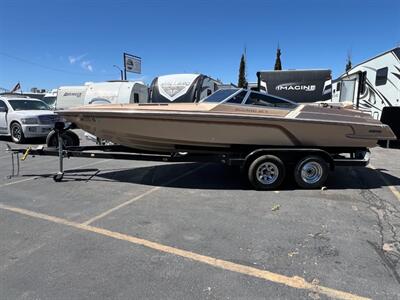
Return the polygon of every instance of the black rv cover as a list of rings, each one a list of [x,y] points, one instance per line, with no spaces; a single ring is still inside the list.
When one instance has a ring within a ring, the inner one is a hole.
[[[324,83],[331,78],[331,70],[325,69],[327,70],[295,70],[273,71],[263,71],[257,72],[258,82],[258,89],[261,91],[266,91],[267,93],[300,103],[305,103],[328,100],[332,97],[330,94],[323,95]]]

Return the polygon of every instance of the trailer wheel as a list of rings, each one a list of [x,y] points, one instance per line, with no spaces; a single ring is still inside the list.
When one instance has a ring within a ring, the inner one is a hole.
[[[324,184],[327,179],[329,171],[329,167],[327,162],[319,156],[307,156],[299,161],[294,171],[294,177],[296,182],[300,187],[308,189],[316,188],[320,187]]]
[[[62,173],[58,173],[53,176],[53,180],[56,182],[61,182],[63,178],[64,174]]]
[[[273,189],[279,186],[282,182],[285,176],[285,167],[282,161],[278,157],[271,155],[263,155],[254,160],[250,165],[248,171],[248,177],[249,181],[253,187],[260,190],[264,190]]]
[[[80,142],[78,135],[73,132],[69,130],[66,131],[62,133],[62,137],[64,142],[64,146],[79,146]],[[48,135],[46,139],[46,143],[47,147],[58,147],[58,138],[57,134],[53,129]]]

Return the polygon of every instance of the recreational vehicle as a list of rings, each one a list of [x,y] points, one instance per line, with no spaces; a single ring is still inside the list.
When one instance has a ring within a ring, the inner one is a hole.
[[[355,66],[331,83],[332,95],[331,102],[352,102],[355,108],[369,112],[375,118],[390,126],[398,138],[400,138],[400,46],[365,61]]]
[[[97,104],[103,103],[107,104],[114,103],[144,103],[148,102],[148,88],[143,82],[137,81],[109,81],[107,82],[91,83],[81,86],[65,86],[58,89],[56,104],[56,109],[64,109],[72,107],[96,103]]]
[[[172,74],[156,77],[152,82],[150,88],[150,102],[156,103],[183,102],[198,102],[218,90],[220,82],[212,78],[202,74]]]
[[[109,81],[105,82],[93,83],[88,86],[86,93],[84,104],[92,104],[101,101],[107,103],[148,103],[148,88],[143,82],[139,81]]]
[[[72,107],[84,105],[84,101],[86,93],[87,87],[88,86],[62,86],[58,88],[57,92],[57,96],[54,107],[59,110],[60,109],[64,109]]]
[[[64,109],[72,107],[96,103],[97,104],[106,103],[104,104],[117,103],[144,103],[148,102],[148,88],[142,81],[108,81],[107,82],[87,83],[86,85],[74,86],[63,86],[58,89],[56,103],[55,105],[56,109]]]
[[[323,94],[324,86],[325,82],[329,79],[331,79],[331,70],[325,69],[313,69],[311,70],[291,70],[269,71],[261,71],[257,72],[257,87],[259,91],[300,103],[307,103],[327,100],[331,98],[331,94]]]

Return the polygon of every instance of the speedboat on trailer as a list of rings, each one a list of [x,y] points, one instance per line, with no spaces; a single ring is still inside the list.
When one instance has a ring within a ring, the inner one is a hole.
[[[390,140],[396,138],[389,127],[374,119],[370,115],[354,110],[324,105],[300,105],[290,101],[263,93],[241,89],[230,89],[218,91],[198,103],[91,105],[57,112],[63,117],[80,128],[96,136],[130,148],[134,151],[165,153],[169,153],[170,157],[160,157],[164,161],[218,161],[230,165],[238,165],[247,172],[248,181],[257,189],[274,189],[282,183],[288,170],[294,170],[294,179],[301,188],[314,188],[322,186],[326,180],[330,170],[339,165],[351,165],[366,166],[370,160],[368,148],[376,146],[378,140]],[[152,159],[161,159],[154,155]],[[91,158],[98,154],[92,153]]]
[[[219,90],[199,103],[164,103],[93,105],[59,111],[60,115],[80,128],[98,137],[132,148],[170,152],[183,148],[199,148],[206,147],[225,148],[265,146],[294,147],[316,147],[320,148],[335,147],[375,147],[378,140],[388,140],[396,138],[390,128],[362,112],[343,108],[318,105],[300,105],[290,101],[263,93],[241,89]]]

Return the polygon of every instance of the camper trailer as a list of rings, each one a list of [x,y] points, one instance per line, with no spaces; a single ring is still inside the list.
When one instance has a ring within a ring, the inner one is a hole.
[[[397,47],[374,57],[355,66],[331,83],[332,95],[332,102],[352,102],[356,108],[371,113],[374,118],[380,120],[391,127],[399,139],[400,136],[400,47]]]
[[[212,78],[202,74],[170,74],[172,75],[167,75],[156,77],[151,84],[150,89],[150,102],[157,103],[182,102],[197,102],[210,95],[219,89],[220,82]]]
[[[148,88],[143,82],[139,81],[110,81],[106,82],[93,83],[88,85],[85,98],[84,104],[103,103],[148,103]]]
[[[261,71],[257,72],[257,87],[259,91],[264,92],[296,102],[301,103],[307,103],[328,100],[332,96],[328,93],[323,94],[325,82],[331,78],[331,70],[325,69],[312,69],[310,70],[292,70],[270,71]]]
[[[62,86],[58,88],[57,92],[57,96],[54,107],[57,109],[66,109],[72,107],[84,105],[85,96],[86,94],[87,86]]]
[[[59,88],[57,94],[57,99],[55,105],[56,109],[64,109],[72,107],[90,104],[99,104],[103,103],[107,104],[112,103],[144,103],[148,102],[148,88],[142,81],[109,81],[107,82],[91,83],[81,86],[64,86]]]

